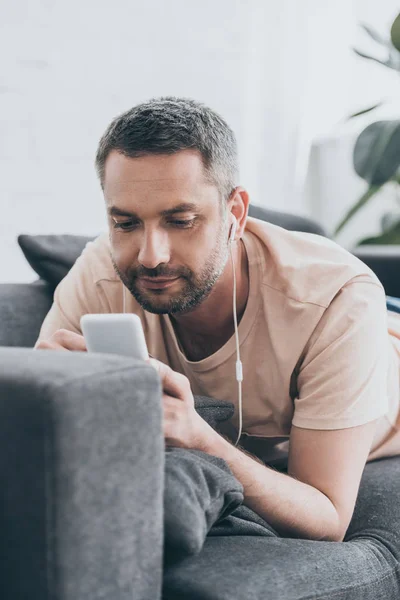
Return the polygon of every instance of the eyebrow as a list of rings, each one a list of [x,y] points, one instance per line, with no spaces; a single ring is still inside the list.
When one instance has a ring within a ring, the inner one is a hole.
[[[159,214],[162,216],[166,216],[171,215],[177,213],[195,211],[199,211],[199,207],[195,204],[191,203],[180,203],[180,204],[170,209],[163,210]],[[111,216],[127,216],[131,217],[138,218],[137,214],[134,212],[121,209],[115,206],[112,206],[107,209],[107,213]]]

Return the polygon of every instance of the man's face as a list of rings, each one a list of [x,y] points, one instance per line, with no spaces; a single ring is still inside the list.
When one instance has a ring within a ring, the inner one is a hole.
[[[138,158],[128,158],[113,150],[108,157],[105,166],[104,191],[108,214],[112,260],[115,269],[124,284],[144,309],[152,313],[185,313],[191,311],[207,298],[224,269],[229,256],[228,243],[229,220],[220,214],[220,201],[217,188],[205,181],[201,156],[197,151],[186,150],[170,155],[149,155]],[[177,278],[165,287],[157,286],[154,281],[150,287],[142,278]],[[194,205],[182,207],[176,212],[162,213],[183,204]]]

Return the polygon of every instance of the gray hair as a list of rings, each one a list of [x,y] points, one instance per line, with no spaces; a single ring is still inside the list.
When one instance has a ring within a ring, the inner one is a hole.
[[[170,154],[187,149],[195,149],[201,153],[206,180],[217,187],[223,199],[227,200],[237,183],[239,175],[236,139],[233,132],[221,116],[203,104],[191,99],[168,96],[151,99],[134,107],[118,116],[112,121],[101,138],[97,150],[95,164],[102,188],[104,189],[105,162],[110,152],[115,150],[128,157],[134,158],[152,154]]]

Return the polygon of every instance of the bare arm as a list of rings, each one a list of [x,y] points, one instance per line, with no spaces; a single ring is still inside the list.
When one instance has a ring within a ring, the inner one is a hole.
[[[290,449],[287,475],[274,470],[261,464],[236,448],[218,434],[210,439],[205,451],[222,458],[227,462],[236,478],[243,484],[245,497],[244,503],[260,515],[282,536],[315,540],[342,541],[352,516],[362,474],[373,438],[376,421],[347,429],[326,431],[301,429],[293,426],[290,441]]]

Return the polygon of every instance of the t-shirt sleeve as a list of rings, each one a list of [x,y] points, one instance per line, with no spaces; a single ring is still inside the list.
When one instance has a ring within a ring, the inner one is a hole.
[[[59,329],[66,329],[81,334],[80,321],[81,316],[88,313],[102,313],[106,311],[100,289],[96,284],[96,280],[92,272],[91,261],[93,256],[92,243],[89,243],[63,280],[58,284],[54,292],[53,303],[42,324],[38,339],[35,345],[41,340],[47,340]]]
[[[389,340],[387,322],[386,297],[383,287],[371,281],[363,280],[361,275],[361,279],[354,278],[340,290],[324,313],[310,340],[298,373],[297,382],[298,397],[294,401],[295,407],[292,424],[299,427],[314,429],[334,429],[347,428],[368,423],[386,414],[389,407],[388,392]]]

